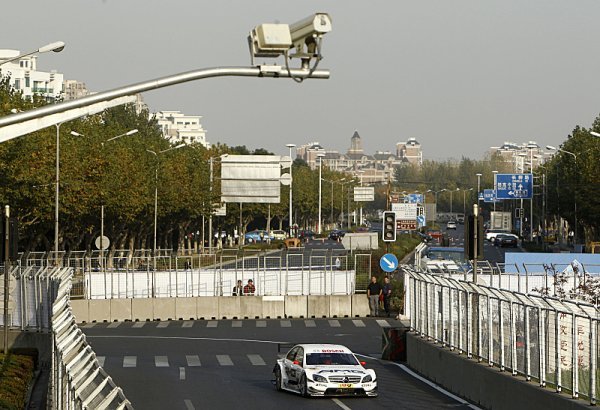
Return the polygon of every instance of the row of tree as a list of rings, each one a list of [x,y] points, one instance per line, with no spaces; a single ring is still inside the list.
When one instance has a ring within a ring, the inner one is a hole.
[[[137,113],[133,106],[123,106],[38,131],[0,145],[0,202],[10,205],[20,224],[20,249],[27,251],[53,250],[56,176],[57,132],[60,140],[59,227],[59,247],[62,251],[91,249],[94,240],[100,233],[101,207],[104,207],[105,234],[117,249],[152,248],[154,229],[154,197],[157,188],[157,241],[160,248],[176,248],[191,247],[209,236],[205,229],[209,217],[220,202],[219,157],[224,154],[271,154],[263,149],[250,150],[244,146],[233,147],[217,144],[208,149],[200,145],[190,145],[176,149],[163,137],[155,119],[146,112]],[[302,161],[295,161],[293,169],[294,222],[303,227],[315,226],[318,201],[318,171],[312,170]],[[247,204],[242,205],[241,224],[244,231],[253,223],[258,228],[287,226],[289,187],[282,186],[280,203],[271,205]],[[25,111],[47,104],[43,99],[26,100],[11,88],[6,77],[0,81],[0,115],[9,115],[16,111]],[[324,181],[322,198],[324,215],[330,218],[332,201],[334,218],[339,218],[343,194],[339,185],[335,184],[333,194]],[[226,230],[229,234],[240,224],[240,205],[228,203],[227,216],[215,218],[215,230]],[[323,180],[336,181],[343,179],[344,175],[324,170]],[[134,135],[123,135],[134,129],[139,130]],[[211,157],[213,164],[212,184],[210,169]]]

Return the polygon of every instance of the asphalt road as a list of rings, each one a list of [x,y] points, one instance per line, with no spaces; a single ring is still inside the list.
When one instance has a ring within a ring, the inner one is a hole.
[[[274,320],[137,322],[90,324],[83,327],[88,340],[105,368],[137,409],[248,409],[378,409],[382,408],[409,409],[468,408],[409,375],[396,364],[378,360],[381,351],[382,327],[396,324],[395,319],[350,319]],[[380,396],[376,398],[329,398],[309,399],[290,393],[276,391],[272,381],[272,370],[278,355],[278,342],[300,343],[305,342],[344,344],[365,358],[368,366],[377,372]]]
[[[505,254],[508,252],[525,252],[521,247],[513,248],[504,248],[495,246],[490,242],[484,240],[484,259],[493,264],[496,263],[505,263]],[[450,239],[450,246],[463,247],[464,245],[464,225],[457,224],[457,230],[446,230],[444,224],[442,230],[447,233]]]

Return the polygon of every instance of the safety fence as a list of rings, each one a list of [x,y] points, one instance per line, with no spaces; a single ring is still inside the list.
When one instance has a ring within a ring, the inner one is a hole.
[[[406,281],[405,312],[409,316],[411,328],[426,337],[444,346],[510,372],[525,376],[527,380],[535,380],[542,386],[551,386],[558,392],[569,391],[573,398],[584,397],[592,404],[596,403],[598,388],[598,332],[600,324],[597,308],[592,304],[546,296],[525,294],[457,279],[438,274],[432,274],[404,268]]]
[[[371,255],[367,253],[352,253],[342,249],[317,249],[309,250],[298,248],[265,252],[232,249],[213,254],[179,255],[168,250],[162,250],[155,259],[148,250],[125,251],[113,251],[109,254],[74,252],[60,255],[59,263],[74,269],[72,297],[91,299],[168,297],[223,296],[231,295],[239,279],[244,286],[252,279],[255,295],[266,296],[299,295],[346,295],[366,290],[371,270]],[[22,255],[20,263],[25,267],[47,266],[53,263],[54,253],[36,254]]]

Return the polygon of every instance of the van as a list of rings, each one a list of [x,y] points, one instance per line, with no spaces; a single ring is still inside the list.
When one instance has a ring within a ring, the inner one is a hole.
[[[459,224],[464,224],[465,219],[465,215],[461,213],[459,213],[458,215],[457,213],[457,217],[456,219]]]

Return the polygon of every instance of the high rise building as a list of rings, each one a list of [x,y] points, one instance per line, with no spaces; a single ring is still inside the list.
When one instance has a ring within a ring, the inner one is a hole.
[[[209,149],[210,145],[206,140],[206,130],[204,130],[200,122],[201,116],[190,116],[183,114],[179,111],[158,111],[155,115],[159,125],[165,137],[174,143],[200,144]]]

